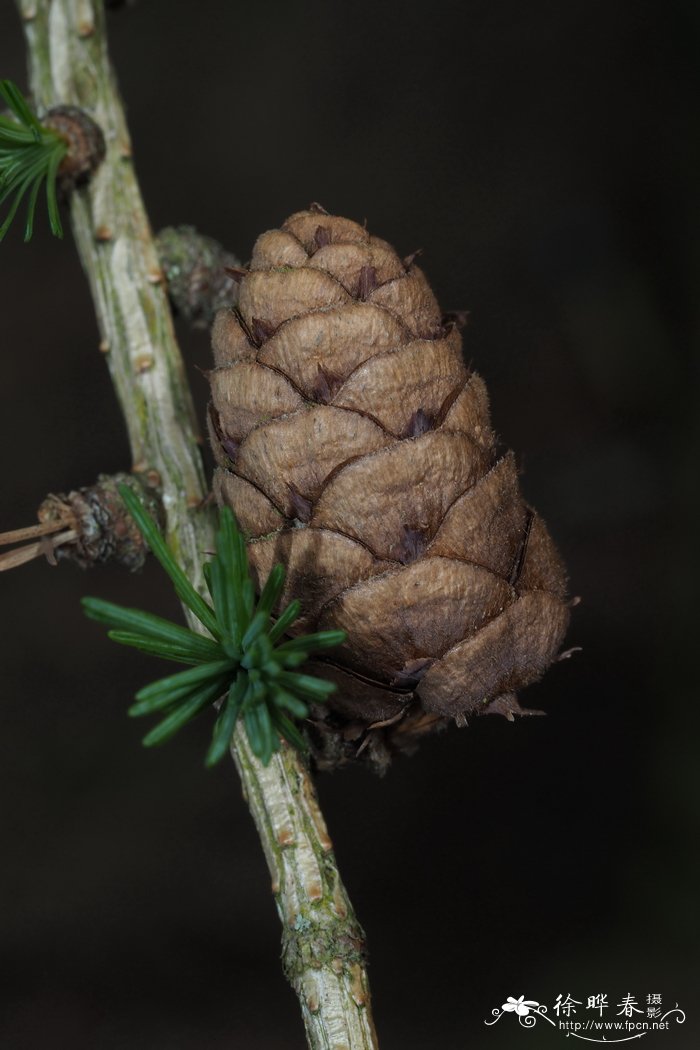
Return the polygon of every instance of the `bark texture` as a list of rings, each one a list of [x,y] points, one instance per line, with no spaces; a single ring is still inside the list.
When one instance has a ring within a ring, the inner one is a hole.
[[[297,597],[304,608],[299,630],[343,628],[348,640],[319,671],[339,683],[319,735],[319,761],[331,766],[362,747],[381,764],[390,748],[407,746],[425,730],[482,713],[522,714],[514,692],[538,679],[557,654],[569,619],[564,568],[543,521],[521,497],[514,454],[500,450],[490,423],[487,393],[482,379],[465,367],[458,323],[442,314],[422,271],[360,225],[313,206],[258,238],[248,271],[240,275],[238,310],[220,312],[214,323],[211,428],[218,463],[215,490],[219,500],[229,504],[248,535],[251,564],[261,581],[280,560],[288,567],[283,604]]]

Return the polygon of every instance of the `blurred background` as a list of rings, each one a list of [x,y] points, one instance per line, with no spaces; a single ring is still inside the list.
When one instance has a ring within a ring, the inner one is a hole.
[[[526,495],[545,516],[570,568],[571,592],[582,596],[567,641],[584,651],[554,668],[524,698],[549,716],[513,724],[494,717],[425,741],[416,757],[397,761],[383,780],[360,768],[323,776],[318,787],[344,877],[368,936],[377,1025],[384,1050],[509,1050],[535,1038],[540,1048],[561,1046],[565,1036],[540,1023],[536,1037],[516,1030],[512,1014],[490,1029],[482,1022],[511,994],[553,1006],[558,994],[580,1000],[606,993],[613,1017],[623,996],[661,993],[665,1009],[679,1002],[689,1019],[648,1044],[687,1049],[698,1045],[700,786],[696,639],[698,416],[698,45],[700,10],[692,0],[568,0],[352,3],[145,0],[109,14],[111,47],[128,110],[139,176],[153,224],[192,223],[247,259],[256,235],[312,201],[362,221],[406,255],[416,248],[443,308],[471,310],[464,353],[488,382],[496,430],[518,456]],[[86,593],[178,615],[161,575],[151,565],[140,576],[35,562],[0,578],[1,658],[0,1045],[11,1050],[304,1050],[297,1005],[279,967],[279,931],[264,861],[231,764],[204,772],[207,718],[153,754],[138,744],[145,727],[125,717],[131,694],[157,673],[149,659],[121,651],[80,615],[79,598]],[[43,215],[34,242],[24,246],[19,222],[1,247],[0,530],[30,525],[41,498],[129,466],[128,447],[99,346],[91,302],[71,241],[52,241]],[[0,9],[0,73],[26,87],[23,38],[12,3]],[[180,328],[201,419],[207,398],[208,337]]]

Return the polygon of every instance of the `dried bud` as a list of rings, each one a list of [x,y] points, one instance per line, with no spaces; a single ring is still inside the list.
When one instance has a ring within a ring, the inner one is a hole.
[[[57,548],[55,553],[58,560],[71,560],[83,568],[88,568],[98,563],[116,562],[134,572],[143,566],[148,552],[141,534],[133,519],[126,509],[118,491],[118,485],[125,484],[137,492],[151,514],[162,523],[162,510],[158,493],[140,474],[100,475],[97,484],[65,494],[48,495],[38,510],[39,521],[45,525],[54,525],[73,531],[76,539]]]
[[[327,768],[360,753],[382,768],[392,750],[409,750],[422,733],[484,713],[524,714],[513,693],[538,679],[556,656],[569,620],[564,569],[542,519],[522,501],[513,453],[500,451],[491,427],[485,384],[464,365],[460,332],[467,315],[443,315],[421,270],[358,224],[312,207],[257,239],[249,271],[240,277],[238,311],[218,314],[213,331],[211,437],[219,466],[214,486],[218,500],[229,504],[249,537],[249,557],[258,582],[280,561],[288,568],[282,604],[298,597],[303,609],[300,630],[343,628],[348,641],[311,671],[334,680],[339,688],[311,726],[317,762]]]
[[[175,312],[184,317],[193,327],[202,328],[210,326],[217,311],[225,307],[234,307],[237,301],[237,281],[230,271],[238,272],[239,263],[235,256],[227,251],[214,239],[200,234],[191,226],[166,227],[156,235],[156,248],[167,283],[169,297]]]

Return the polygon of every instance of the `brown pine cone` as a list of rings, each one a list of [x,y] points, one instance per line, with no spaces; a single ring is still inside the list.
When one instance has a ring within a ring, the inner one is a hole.
[[[319,765],[332,766],[363,748],[381,765],[391,749],[408,747],[423,731],[480,713],[523,714],[513,692],[538,679],[557,654],[569,620],[564,569],[543,521],[520,497],[514,454],[497,451],[483,380],[464,366],[458,325],[444,319],[422,271],[360,225],[313,206],[257,239],[249,271],[240,280],[238,312],[221,311],[215,320],[210,427],[217,462],[215,493],[232,508],[248,537],[251,566],[260,581],[278,561],[287,567],[283,604],[298,597],[304,610],[300,630],[344,628],[348,641],[313,671],[338,683],[338,690],[318,717],[314,735]]]

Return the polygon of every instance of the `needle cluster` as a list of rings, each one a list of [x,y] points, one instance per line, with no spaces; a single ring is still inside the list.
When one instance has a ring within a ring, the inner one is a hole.
[[[308,717],[310,703],[324,702],[336,688],[334,684],[298,671],[311,652],[339,645],[346,639],[343,631],[331,630],[290,638],[286,636],[300,612],[300,603],[294,600],[275,617],[274,612],[283,589],[285,574],[283,566],[274,566],[257,600],[249,569],[245,541],[229,508],[222,509],[215,554],[204,568],[211,601],[206,601],[196,590],[170,552],[155,523],[132,490],[121,485],[120,494],[151,549],[173,583],[177,596],[207,630],[207,636],[144,611],[121,607],[94,597],[82,599],[87,617],[109,626],[109,638],[155,656],[190,666],[186,669],[150,684],[136,693],[136,702],[128,711],[133,716],[160,714],[165,716],[142,740],[146,747],[163,743],[206,708],[222,700],[205,764],[213,767],[227,752],[237,720],[242,718],[252,751],[266,765],[283,738],[303,751],[307,744],[294,720]]]
[[[11,80],[0,80],[0,97],[8,106],[12,116],[0,115],[0,204],[11,201],[6,217],[0,226],[0,241],[4,238],[24,197],[28,195],[24,240],[29,240],[32,235],[38,196],[44,181],[50,226],[54,235],[61,237],[62,231],[57,200],[56,185],[58,170],[69,148],[67,141],[53,130],[41,124],[31,110],[20,90]]]

